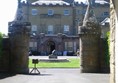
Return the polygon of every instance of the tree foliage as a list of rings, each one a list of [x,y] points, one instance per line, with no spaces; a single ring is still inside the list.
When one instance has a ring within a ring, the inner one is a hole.
[[[105,57],[106,55],[105,60],[107,65],[111,64],[110,63],[109,60],[110,62],[110,54],[109,50],[110,42],[110,32],[107,32],[106,36],[107,35],[107,37],[106,37],[104,43],[105,41]]]

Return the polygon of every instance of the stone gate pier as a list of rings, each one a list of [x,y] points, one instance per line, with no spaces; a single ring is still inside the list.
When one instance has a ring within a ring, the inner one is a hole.
[[[94,14],[94,12],[92,8],[92,5],[90,3],[91,0],[88,0],[89,4],[88,2],[88,5],[85,16],[83,21],[83,25],[79,27],[78,33],[80,37],[80,50],[81,66],[81,72],[86,73],[90,73],[99,72],[100,68],[98,67],[100,66],[99,63],[100,65],[99,60],[99,50],[100,34],[100,28],[99,24],[98,24]]]
[[[81,72],[85,72],[84,73],[88,72],[92,73],[90,72],[99,72],[100,68],[99,70],[99,63],[100,65],[99,61],[100,63],[99,59],[99,55],[100,57],[99,52],[99,48],[100,34],[98,31],[99,31],[99,29],[98,25],[94,25],[90,23],[90,25],[86,27],[80,27],[80,33],[79,31],[80,41],[80,51],[81,65]]]
[[[15,73],[29,73],[28,62],[29,62],[28,59],[29,43],[30,37],[31,23],[29,22],[28,21],[24,16],[24,12],[22,10],[21,0],[18,0],[18,5],[16,13],[16,16],[14,20],[8,24],[9,26],[9,32],[8,36],[9,34],[10,49],[10,72]],[[25,19],[27,20],[24,20]]]
[[[9,22],[10,34],[9,32],[10,47],[10,72],[15,73],[27,73],[29,72],[28,63],[28,56],[29,46],[28,48],[29,44],[30,34],[29,35],[30,29],[30,24],[29,22],[13,21],[14,22]]]

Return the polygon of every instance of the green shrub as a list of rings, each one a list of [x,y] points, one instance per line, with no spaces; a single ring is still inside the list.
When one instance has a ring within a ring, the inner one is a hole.
[[[107,32],[106,36],[107,35],[107,37],[106,37],[104,43],[105,41],[105,60],[107,65],[111,64],[110,63],[109,60],[110,62],[110,55],[109,51],[110,39],[109,41],[110,36],[110,32]]]

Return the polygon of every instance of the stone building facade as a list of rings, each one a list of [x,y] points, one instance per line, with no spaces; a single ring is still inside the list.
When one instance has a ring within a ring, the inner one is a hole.
[[[107,36],[106,34],[109,30],[110,32],[110,18],[105,18],[101,23],[101,38],[106,38]]]
[[[58,54],[61,55],[62,55],[64,51],[72,52],[76,52],[79,48],[79,42],[78,29],[78,25],[82,23],[84,17],[85,11],[86,13],[87,4],[85,3],[80,3],[75,0],[75,1],[73,0],[71,3],[65,0],[38,0],[40,1],[34,0],[28,0],[28,2],[22,2],[22,11],[24,16],[24,20],[29,20],[27,21],[31,22],[32,27],[31,30],[31,39],[29,45],[30,49],[33,50],[40,52],[40,54],[44,55],[50,54],[54,49],[57,50]],[[95,1],[93,2],[92,3],[93,7],[96,17],[99,22],[103,21],[106,17],[109,17],[109,3],[104,1],[105,2],[99,3]],[[100,11],[102,12],[99,12]]]

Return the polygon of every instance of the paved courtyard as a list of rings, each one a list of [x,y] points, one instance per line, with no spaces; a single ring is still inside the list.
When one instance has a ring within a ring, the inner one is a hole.
[[[105,74],[93,73],[80,73],[80,69],[78,68],[73,69],[69,69],[63,68],[64,69],[58,68],[46,68],[48,69],[44,68],[46,69],[40,69],[38,70],[42,73],[40,75],[36,75],[32,74],[29,75],[19,74],[6,77],[4,75],[0,75],[0,83],[109,83],[109,74]]]
[[[40,73],[41,73],[40,75],[32,74],[27,75],[23,74],[18,74],[10,76],[7,74],[0,74],[0,83],[109,83],[109,74],[92,73],[80,73],[80,69],[78,68],[39,68]],[[47,59],[46,58],[48,59],[48,56],[31,56],[28,58],[35,59],[33,58],[38,59],[45,59],[43,58]],[[65,56],[61,56],[57,58],[80,58],[77,56],[71,57]],[[31,68],[30,71],[32,70]]]
[[[30,59],[49,59],[49,56],[29,56]],[[58,59],[63,59],[76,58],[81,58],[78,56],[58,56]]]

